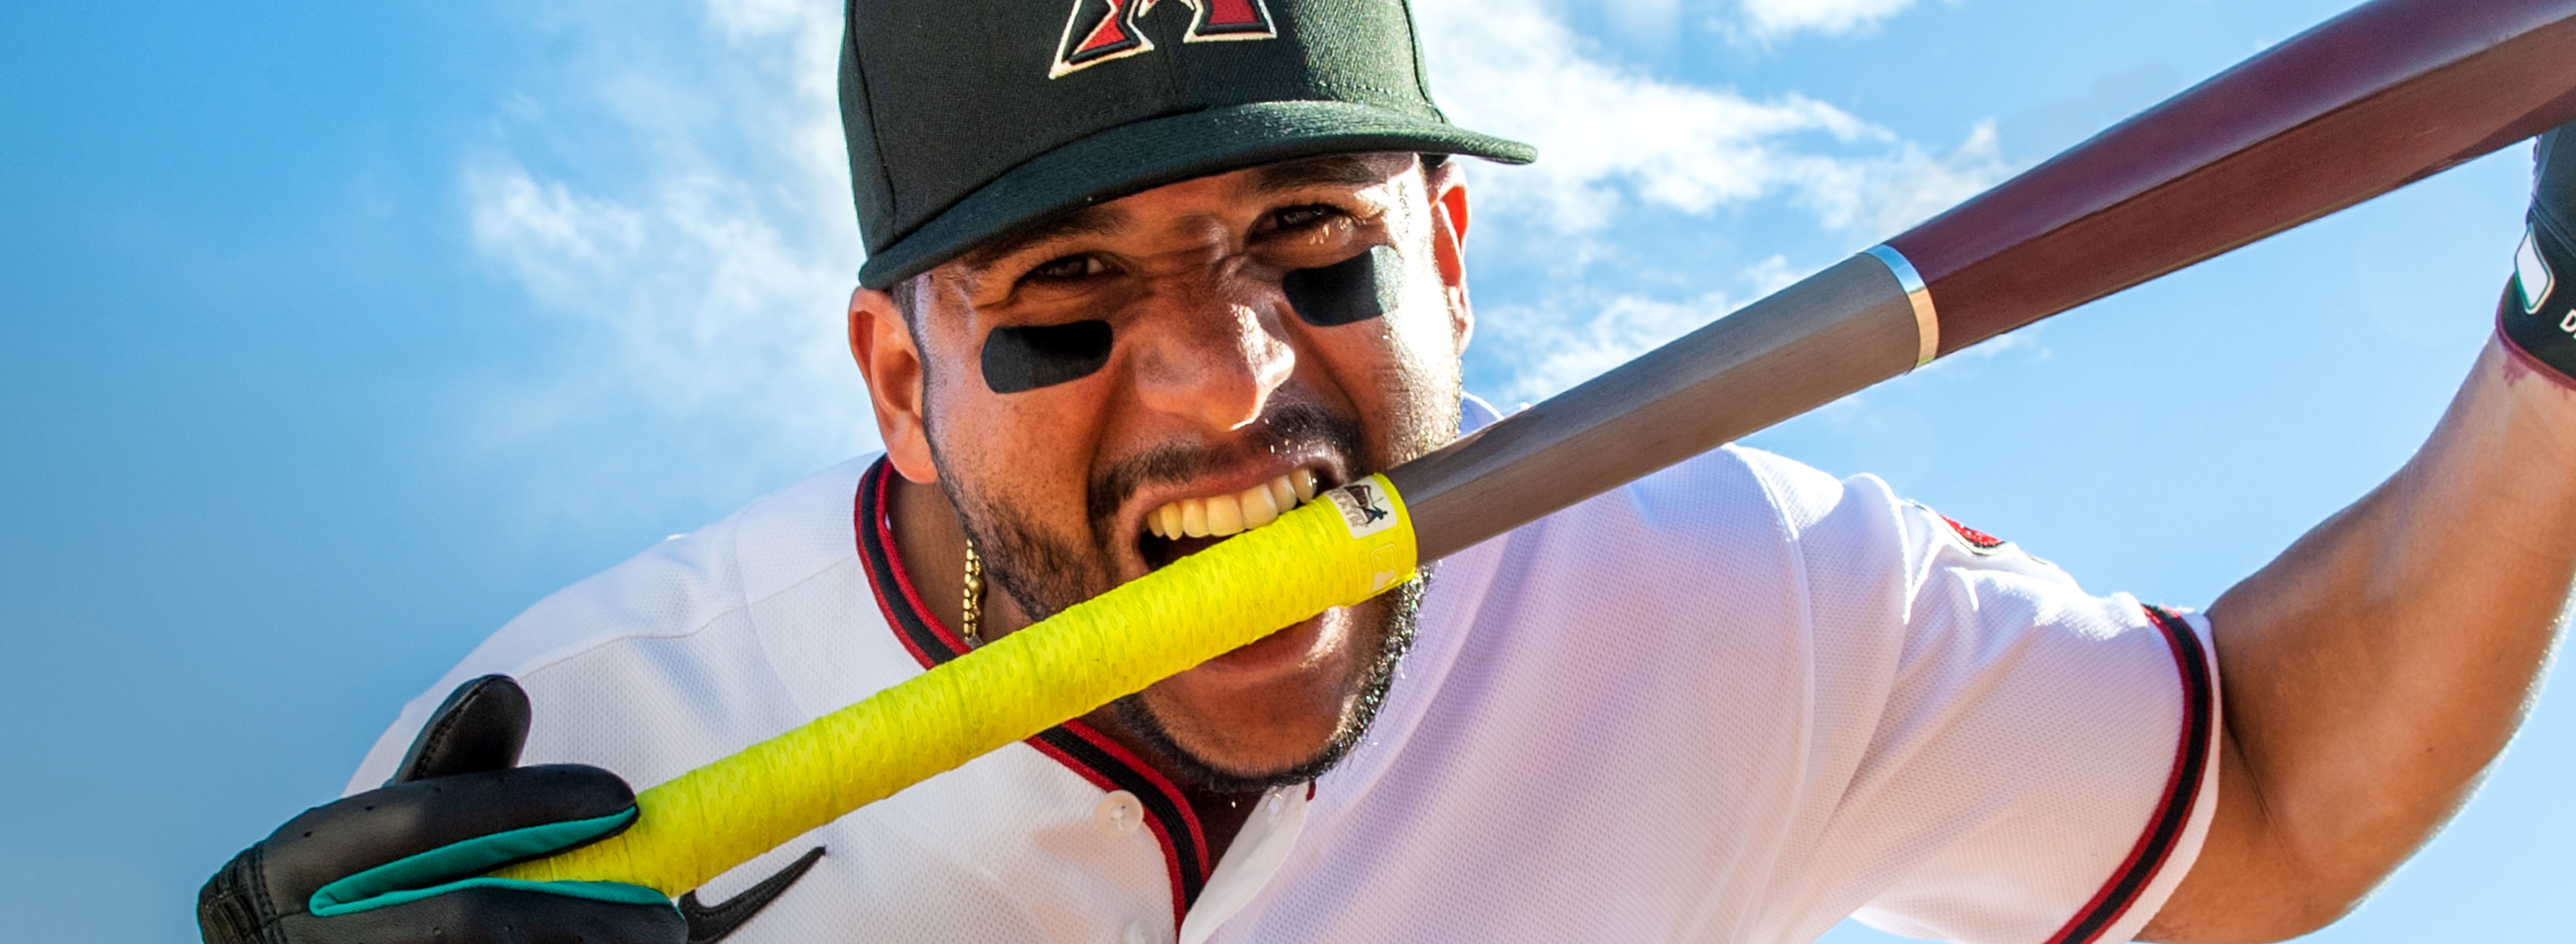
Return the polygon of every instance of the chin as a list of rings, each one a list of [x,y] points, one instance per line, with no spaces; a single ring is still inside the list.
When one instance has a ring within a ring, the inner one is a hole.
[[[1209,766],[1240,775],[1257,775],[1304,766],[1324,750],[1347,723],[1367,666],[1352,638],[1350,614],[1335,611],[1290,627],[1150,687],[1142,698],[1176,746]]]
[[[1339,761],[1361,739],[1393,680],[1396,663],[1411,642],[1420,580],[1357,607],[1331,612],[1289,628],[1112,704],[1116,727],[1163,758],[1167,773],[1200,789],[1223,793],[1243,793],[1310,781]]]

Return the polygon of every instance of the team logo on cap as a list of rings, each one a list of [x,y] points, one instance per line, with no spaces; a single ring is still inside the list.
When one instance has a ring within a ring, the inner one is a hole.
[[[1156,47],[1137,25],[1161,0],[1076,0],[1048,77],[1055,78],[1107,61],[1150,51]],[[1277,32],[1264,0],[1175,0],[1192,9],[1196,16],[1184,42],[1259,40],[1276,38]]]

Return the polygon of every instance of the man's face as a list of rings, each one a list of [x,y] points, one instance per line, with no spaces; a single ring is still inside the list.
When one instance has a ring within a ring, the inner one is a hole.
[[[1420,454],[1452,438],[1458,421],[1459,361],[1470,325],[1459,253],[1465,218],[1464,188],[1454,165],[1424,169],[1412,155],[1360,155],[1295,161],[1179,183],[1082,210],[1001,238],[913,282],[909,343],[919,359],[917,398],[875,389],[890,452],[908,479],[939,482],[984,559],[988,580],[1032,619],[1040,619],[1217,541],[1236,519],[1264,519],[1263,501],[1346,483]],[[1310,778],[1358,737],[1409,634],[1414,587],[1353,608],[1328,612],[1162,682],[1121,703],[1105,722],[1152,746],[1207,788],[1238,789]],[[997,392],[984,375],[983,348],[994,330],[1106,321],[1112,340],[1106,363],[1084,377],[1013,392]],[[1384,245],[1402,260],[1399,302],[1383,316],[1329,327],[1302,320],[1281,288],[1285,273],[1342,263]],[[1152,522],[1187,518],[1178,539],[1157,534]],[[889,393],[920,415],[888,421]],[[902,381],[883,368],[869,371],[872,389]]]

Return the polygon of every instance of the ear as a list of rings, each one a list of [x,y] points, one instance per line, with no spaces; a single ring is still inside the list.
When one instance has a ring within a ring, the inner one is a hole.
[[[1442,282],[1444,295],[1451,317],[1456,350],[1463,354],[1472,335],[1473,317],[1467,289],[1463,247],[1470,217],[1466,178],[1460,161],[1451,158],[1425,174],[1432,215],[1432,244],[1434,260]]]
[[[900,474],[912,482],[927,484],[937,480],[937,470],[927,438],[925,419],[926,396],[922,358],[900,308],[888,293],[863,287],[855,289],[848,304],[848,329],[851,352],[867,383],[873,408],[889,460]]]

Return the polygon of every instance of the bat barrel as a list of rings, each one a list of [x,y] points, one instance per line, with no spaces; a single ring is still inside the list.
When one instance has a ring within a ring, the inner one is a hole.
[[[1942,355],[2283,231],[2576,119],[2576,0],[2379,0],[2357,8],[2268,50],[1889,241],[1919,268],[1941,310]]]

